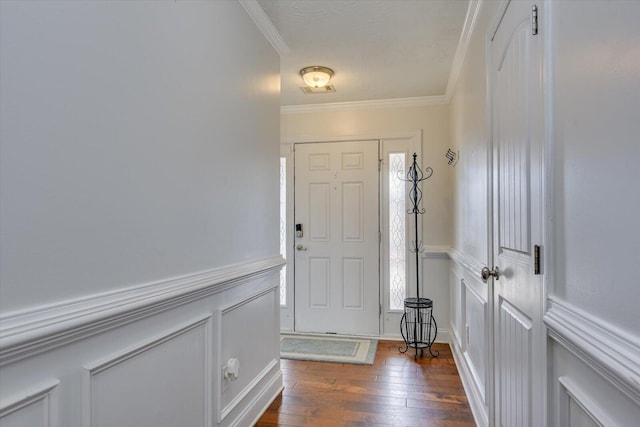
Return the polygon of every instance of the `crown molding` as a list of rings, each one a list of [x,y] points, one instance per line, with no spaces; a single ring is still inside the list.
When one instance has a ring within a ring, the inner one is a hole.
[[[374,100],[313,104],[291,105],[281,106],[281,114],[297,114],[327,112],[353,110],[393,108],[419,107],[446,104],[450,101],[443,94],[436,96],[430,96]]]
[[[290,49],[264,11],[258,3],[257,0],[238,0],[248,14],[279,55],[281,57],[287,55],[290,51]]]
[[[467,12],[465,20],[452,65],[445,93],[446,98],[450,101],[458,79],[461,72],[464,61],[476,23],[482,1],[483,0],[471,0]]]
[[[281,115],[295,114],[330,112],[354,110],[430,106],[450,103],[455,87],[457,83],[478,17],[482,0],[470,0],[465,20],[452,65],[444,95],[375,100],[313,104],[289,105],[281,106]],[[247,2],[254,2],[258,6],[256,0],[238,0],[242,3]]]

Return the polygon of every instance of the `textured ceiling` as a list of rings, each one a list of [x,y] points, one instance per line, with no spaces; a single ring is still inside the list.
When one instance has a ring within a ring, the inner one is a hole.
[[[469,4],[469,0],[257,0],[291,51],[281,57],[281,105],[293,105],[390,99],[411,97],[444,95],[449,75]],[[304,95],[299,88],[303,83],[298,73],[302,67],[321,64],[336,71],[332,83],[337,88],[335,93]]]

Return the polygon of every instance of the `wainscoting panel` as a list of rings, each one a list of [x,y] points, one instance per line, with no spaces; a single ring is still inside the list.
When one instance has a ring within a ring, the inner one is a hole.
[[[57,427],[57,401],[55,395],[59,380],[55,379],[32,388],[4,401],[0,402],[0,426],[5,427]]]
[[[502,366],[502,370],[496,369],[496,373],[502,372],[506,374],[496,379],[499,392],[495,397],[499,401],[500,419],[507,425],[532,426],[532,414],[529,410],[530,392],[532,380],[533,365],[531,355],[533,351],[533,324],[531,319],[506,300],[501,299],[498,303],[498,330],[496,330],[496,364]]]
[[[623,332],[592,316],[588,316],[576,308],[557,298],[550,298],[548,302],[549,309],[544,318],[548,328],[549,378],[548,390],[550,406],[548,410],[550,425],[577,427],[606,426],[635,427],[640,419],[640,405],[638,399],[640,388],[639,368],[640,360],[640,343],[629,337]]]
[[[187,324],[167,332],[156,338],[108,359],[86,366],[85,377],[84,427],[134,427],[142,425],[167,426],[187,425],[204,427],[209,425],[210,376],[211,352],[210,348],[211,336],[210,313]]]
[[[465,297],[466,339],[466,347],[464,354],[478,391],[485,402],[486,375],[485,377],[487,361],[487,301],[485,299],[464,282]]]
[[[460,276],[455,270],[451,270],[450,275],[450,307],[451,319],[452,339],[459,348],[464,350],[466,341],[464,337],[466,332],[464,326],[466,321],[464,317],[465,311],[463,308],[467,305],[464,300],[465,295],[463,291],[464,285]]]
[[[217,364],[219,373],[218,388],[218,422],[224,421],[251,392],[262,382],[268,382],[279,369],[279,338],[274,339],[273,328],[278,326],[278,305],[279,298],[278,287],[271,287],[232,304],[221,308],[218,313],[219,335]],[[239,363],[239,373],[237,379],[229,380],[224,377],[225,367],[230,359],[236,359]]]
[[[560,423],[570,427],[600,427],[606,425],[611,425],[611,421],[603,412],[599,405],[590,399],[587,392],[583,390],[568,377],[558,377],[559,389],[559,397],[558,402],[562,409]]]
[[[488,392],[490,327],[489,320],[489,293],[487,285],[481,282],[479,274],[483,264],[477,260],[466,256],[460,252],[452,250],[448,253],[451,259],[449,276],[450,296],[451,326],[453,330],[451,342],[452,350],[477,426],[489,426]]]
[[[56,427],[71,426],[164,427],[187,426],[241,427],[253,424],[282,389],[282,376],[279,369],[279,270],[284,260],[280,257],[243,263],[151,284],[143,284],[101,295],[87,295],[46,307],[36,307],[2,316],[0,320],[0,426],[5,427]],[[236,381],[223,384],[222,366],[231,356],[240,359],[239,375]],[[219,423],[215,422],[224,407],[226,417]]]

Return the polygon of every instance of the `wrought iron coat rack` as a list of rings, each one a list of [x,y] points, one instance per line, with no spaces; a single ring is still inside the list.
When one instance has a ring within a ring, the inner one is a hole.
[[[404,302],[404,312],[400,324],[401,333],[404,340],[404,348],[400,347],[399,351],[403,353],[407,352],[409,348],[416,348],[414,357],[416,360],[419,351],[422,357],[425,347],[429,350],[430,355],[437,358],[439,351],[433,352],[432,347],[437,334],[437,325],[433,313],[433,303],[431,299],[420,297],[419,255],[421,251],[422,243],[419,237],[418,216],[425,213],[426,209],[420,207],[423,194],[419,184],[433,175],[433,168],[427,167],[424,171],[417,165],[417,154],[413,153],[413,163],[405,176],[399,176],[400,180],[411,183],[411,188],[409,194],[409,198],[411,202],[411,208],[407,210],[408,215],[413,215],[415,240],[410,251],[415,254],[416,270],[416,298],[406,298]]]

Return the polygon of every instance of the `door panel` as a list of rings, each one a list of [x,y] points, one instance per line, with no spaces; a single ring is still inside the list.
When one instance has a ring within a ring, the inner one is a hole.
[[[541,48],[539,36],[531,34],[531,10],[533,3],[526,1],[517,1],[509,4],[492,43],[493,115],[494,119],[493,136],[494,164],[493,175],[493,231],[493,260],[500,273],[499,280],[494,280],[495,404],[495,424],[499,426],[532,426],[545,425],[543,410],[544,360],[545,355],[542,322],[542,280],[540,275],[534,275],[533,244],[542,244],[542,140],[543,134],[541,84]]]
[[[296,250],[295,293],[295,330],[305,332],[331,332],[347,334],[379,334],[379,234],[378,141],[359,141],[355,142],[299,144],[295,148],[295,222],[303,226],[303,236],[295,239]]]
[[[531,418],[529,401],[530,397],[529,388],[531,384],[531,365],[530,361],[533,350],[532,345],[532,321],[529,317],[505,300],[501,300],[498,307],[499,315],[499,327],[501,334],[498,341],[499,342],[501,366],[502,371],[500,389],[502,390],[503,402],[501,415],[502,425],[507,426],[522,426],[531,425]]]

